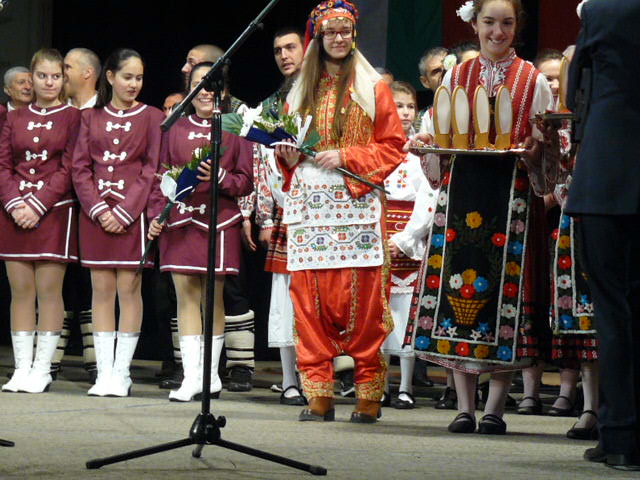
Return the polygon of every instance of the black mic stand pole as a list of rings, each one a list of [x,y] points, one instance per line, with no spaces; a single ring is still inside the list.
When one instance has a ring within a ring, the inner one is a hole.
[[[211,413],[210,404],[211,363],[213,323],[215,277],[215,260],[217,244],[216,231],[217,219],[218,179],[222,133],[221,94],[224,88],[222,67],[228,63],[228,58],[248,36],[260,26],[260,22],[279,0],[272,0],[227,51],[212,67],[202,80],[165,121],[162,125],[163,130],[167,130],[180,116],[184,109],[202,88],[214,92],[214,103],[211,138],[212,144],[212,158],[208,261],[204,326],[204,346],[203,387],[200,413],[193,422],[187,438],[109,457],[91,460],[86,463],[87,469],[97,469],[103,466],[191,445],[196,446],[192,453],[193,457],[199,458],[204,445],[215,445],[318,475],[326,475],[327,471],[324,467],[311,465],[221,439],[221,429],[226,425],[226,419],[222,416],[216,417]]]

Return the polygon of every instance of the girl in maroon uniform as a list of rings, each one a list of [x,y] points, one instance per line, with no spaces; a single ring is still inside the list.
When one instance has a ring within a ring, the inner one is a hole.
[[[101,76],[97,103],[94,109],[83,111],[78,143],[73,158],[73,181],[82,209],[80,217],[81,264],[91,269],[94,340],[98,373],[96,384],[88,391],[89,395],[104,396],[129,396],[131,383],[129,368],[138,340],[142,317],[141,276],[135,272],[143,252],[147,225],[145,211],[154,177],[158,168],[161,133],[159,126],[164,117],[160,110],[137,101],[143,82],[144,65],[139,54],[131,49],[118,49],[106,60]],[[115,300],[117,294],[120,314],[115,355],[113,346],[116,342]]]
[[[180,346],[183,361],[184,379],[180,388],[170,393],[169,398],[173,401],[189,401],[201,391],[202,360],[201,356],[202,334],[201,307],[205,297],[208,259],[208,239],[210,211],[210,179],[209,164],[203,162],[200,168],[202,174],[199,178],[204,181],[198,185],[193,193],[173,209],[166,224],[166,231],[160,238],[160,271],[170,271],[175,285],[177,299]],[[224,305],[222,295],[225,275],[238,275],[240,259],[240,232],[242,215],[235,198],[249,194],[253,187],[252,144],[234,135],[223,132],[222,141],[223,152],[218,179],[219,189],[217,220],[217,248],[215,266],[215,303],[213,337],[211,392],[217,394],[223,389],[217,373],[220,353],[224,342]],[[192,101],[193,113],[179,120],[164,137],[161,157],[163,166],[180,166],[190,161],[194,150],[210,143],[211,119],[213,111],[212,93],[202,90]],[[202,63],[193,68],[189,84],[191,89],[196,86],[211,67],[212,63]],[[153,220],[149,230],[149,239],[159,235],[164,226]],[[154,197],[154,210],[158,213],[166,202],[156,189]]]
[[[62,103],[60,98],[63,86],[63,58],[57,50],[43,49],[34,55],[31,64],[35,97],[34,103],[8,114],[0,136],[0,196],[5,212],[0,213],[0,259],[5,260],[11,292],[11,329],[16,369],[10,381],[2,387],[2,391],[40,393],[47,390],[52,380],[50,373],[51,360],[56,350],[63,319],[62,285],[67,263],[77,261],[76,225],[77,213],[72,196],[71,174],[71,157],[78,131],[80,116],[79,111]],[[36,323],[36,300],[38,308],[38,329],[36,353],[33,359],[33,340]]]

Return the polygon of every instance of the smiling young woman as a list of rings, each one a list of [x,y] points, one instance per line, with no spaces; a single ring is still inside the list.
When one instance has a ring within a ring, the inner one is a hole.
[[[149,231],[150,240],[159,235],[160,259],[160,271],[171,272],[176,291],[179,337],[184,373],[184,379],[179,389],[169,392],[170,401],[190,401],[202,391],[203,343],[202,315],[206,293],[211,184],[210,161],[200,165],[200,182],[192,194],[185,198],[180,208],[174,208],[165,224],[160,224],[157,218],[166,202],[160,191],[159,182],[155,184],[150,212],[153,218]],[[240,231],[243,217],[236,198],[249,194],[253,188],[253,167],[252,144],[237,136],[223,131],[222,141],[224,151],[220,159],[219,190],[216,232],[217,242],[214,294],[214,319],[212,347],[211,391],[216,399],[223,387],[217,371],[224,341],[225,315],[223,295],[225,275],[239,275],[241,250]],[[191,160],[195,150],[210,142],[213,94],[203,89],[194,98],[186,116],[180,119],[166,135],[161,151],[162,170],[183,165]],[[214,64],[207,62],[194,65],[189,76],[189,89],[195,88]]]
[[[454,370],[459,414],[449,426],[452,433],[469,433],[475,430],[475,383],[477,373],[491,372],[489,393],[479,431],[488,434],[504,434],[507,427],[502,418],[513,371],[528,366],[542,355],[541,338],[550,336],[547,319],[547,279],[545,264],[532,268],[533,258],[538,262],[548,254],[544,236],[544,205],[540,196],[551,191],[555,184],[544,176],[539,164],[514,155],[477,157],[458,155],[449,159],[429,158],[430,169],[441,172],[441,191],[437,208],[431,240],[446,236],[446,243],[432,241],[428,248],[426,258],[442,255],[442,264],[437,267],[428,262],[421,297],[439,298],[438,302],[421,302],[415,333],[417,354]],[[458,85],[464,88],[471,99],[479,85],[484,87],[493,104],[501,87],[509,88],[513,116],[510,144],[514,146],[533,141],[532,121],[536,114],[553,107],[553,97],[545,77],[529,63],[517,57],[513,45],[523,24],[524,14],[520,0],[469,0],[458,11],[459,16],[473,27],[480,45],[480,56],[463,62],[447,72],[442,83],[452,92]],[[473,131],[473,105],[470,106],[470,124]],[[433,277],[441,281],[428,283]]]
[[[98,98],[95,108],[83,111],[78,143],[73,157],[73,181],[81,207],[80,226],[81,264],[91,269],[94,340],[98,373],[96,384],[88,391],[89,395],[128,397],[131,385],[129,368],[138,340],[142,318],[141,277],[135,271],[142,256],[147,229],[146,210],[150,191],[159,165],[160,143],[161,136],[159,126],[164,117],[160,110],[139,102],[137,98],[143,83],[144,65],[139,54],[131,49],[118,49],[105,62],[99,83]],[[116,350],[114,359],[114,344],[116,340],[115,299],[117,294],[120,310]]]

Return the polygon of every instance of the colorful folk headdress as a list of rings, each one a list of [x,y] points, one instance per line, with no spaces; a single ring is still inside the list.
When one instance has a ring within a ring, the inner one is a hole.
[[[324,0],[313,9],[309,16],[306,27],[305,38],[305,49],[313,38],[317,37],[321,33],[326,22],[332,19],[344,19],[349,21],[353,24],[352,49],[355,48],[356,34],[355,25],[359,16],[359,12],[356,6],[351,2],[344,0]]]

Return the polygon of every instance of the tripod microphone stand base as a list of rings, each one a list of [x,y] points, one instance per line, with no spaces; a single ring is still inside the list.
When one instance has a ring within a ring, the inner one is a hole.
[[[201,413],[196,418],[191,428],[189,437],[175,441],[104,458],[91,460],[86,463],[86,469],[98,469],[103,466],[192,445],[196,446],[191,454],[195,458],[200,458],[202,450],[205,445],[215,445],[266,460],[308,472],[314,475],[323,476],[327,474],[327,468],[311,465],[228,441],[222,439],[220,429],[226,425],[226,419],[222,416],[215,418],[212,413],[206,414]]]

